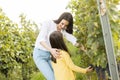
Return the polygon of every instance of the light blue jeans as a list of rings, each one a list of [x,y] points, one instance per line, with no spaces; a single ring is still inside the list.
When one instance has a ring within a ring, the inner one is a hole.
[[[34,61],[36,65],[40,71],[44,76],[47,80],[55,80],[54,73],[51,65],[50,52],[41,50],[36,48],[34,48],[33,57]]]

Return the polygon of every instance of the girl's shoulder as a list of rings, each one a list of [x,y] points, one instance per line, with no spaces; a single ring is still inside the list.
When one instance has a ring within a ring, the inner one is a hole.
[[[64,50],[60,50],[61,53],[68,53]]]
[[[67,51],[63,50],[60,50],[60,53],[63,55],[69,55]]]

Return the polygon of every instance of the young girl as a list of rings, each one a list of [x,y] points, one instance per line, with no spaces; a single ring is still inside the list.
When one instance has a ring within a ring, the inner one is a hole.
[[[55,80],[75,80],[75,77],[74,72],[85,73],[92,71],[92,68],[88,67],[86,68],[82,68],[75,65],[72,61],[70,57],[70,55],[66,46],[64,42],[62,33],[59,31],[53,31],[55,32],[51,33],[50,37],[49,40],[50,38],[50,43],[52,48],[56,48],[60,50],[59,51],[61,54],[59,59],[54,59],[56,58],[52,57],[52,62],[53,60],[52,64],[54,72],[55,78]]]

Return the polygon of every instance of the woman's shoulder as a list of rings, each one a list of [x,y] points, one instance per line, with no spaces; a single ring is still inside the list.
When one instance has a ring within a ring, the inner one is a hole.
[[[42,25],[55,25],[54,21],[52,20],[46,20],[42,22]]]
[[[46,20],[41,23],[54,23],[54,21],[52,20]]]

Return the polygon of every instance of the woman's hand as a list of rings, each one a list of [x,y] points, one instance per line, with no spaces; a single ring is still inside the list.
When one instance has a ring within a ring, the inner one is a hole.
[[[74,43],[76,44],[73,46],[78,47],[81,45],[79,43]]]
[[[50,51],[50,52],[53,56],[53,57],[57,59],[58,58],[60,58],[60,50],[58,49],[52,48]]]
[[[60,51],[59,49],[51,48],[45,43],[47,42],[41,41],[40,44],[49,51],[50,51],[51,55],[53,55],[54,58],[59,58],[60,56],[59,50]]]
[[[81,48],[79,49],[83,51],[86,52],[86,50],[84,46],[83,45],[83,44],[76,43],[75,45],[77,48]]]
[[[82,43],[80,46],[80,49],[85,52],[87,51],[83,45]]]

